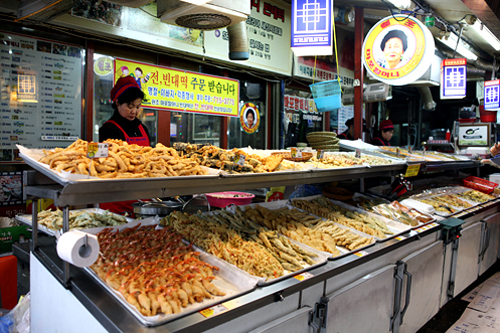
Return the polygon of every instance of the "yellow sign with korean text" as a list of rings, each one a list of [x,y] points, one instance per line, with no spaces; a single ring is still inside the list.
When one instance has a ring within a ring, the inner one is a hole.
[[[404,177],[410,177],[417,176],[419,172],[421,164],[413,164],[408,166],[406,171]]]
[[[130,75],[135,78],[145,96],[142,107],[163,110],[235,117],[239,117],[239,81],[235,79],[179,70],[157,65],[152,65],[139,62],[115,58],[115,82],[121,77]]]

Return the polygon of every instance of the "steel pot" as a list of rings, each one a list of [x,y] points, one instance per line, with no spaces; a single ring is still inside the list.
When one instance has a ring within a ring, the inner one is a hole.
[[[132,204],[134,213],[139,216],[166,216],[175,211],[183,211],[188,204],[195,198],[202,198],[207,202],[208,210],[210,210],[210,206],[207,199],[204,194],[197,197],[193,197],[186,202],[179,197],[176,197],[177,201],[171,200],[161,201],[157,199],[153,199],[153,201],[147,202],[139,201]]]

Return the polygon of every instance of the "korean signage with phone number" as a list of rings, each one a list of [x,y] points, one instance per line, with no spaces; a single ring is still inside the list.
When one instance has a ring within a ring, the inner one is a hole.
[[[226,78],[186,71],[177,70],[171,68],[115,58],[115,83],[120,77],[130,75],[135,78],[145,95],[142,107],[174,111],[237,117],[239,109],[238,105],[239,99],[239,81],[234,79]]]

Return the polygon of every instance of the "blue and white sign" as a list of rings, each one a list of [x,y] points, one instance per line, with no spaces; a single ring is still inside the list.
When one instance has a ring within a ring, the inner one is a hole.
[[[466,70],[467,62],[466,58],[460,58],[458,59],[447,59],[443,60],[441,67],[441,76],[440,95],[441,99],[461,99],[465,98],[466,94]]]
[[[297,56],[332,55],[333,53],[332,47],[333,25],[332,21],[333,5],[333,0],[292,0],[292,26],[291,45],[292,49]]]
[[[485,81],[484,84],[484,106],[485,110],[496,110],[500,109],[500,80],[493,80],[489,81]]]

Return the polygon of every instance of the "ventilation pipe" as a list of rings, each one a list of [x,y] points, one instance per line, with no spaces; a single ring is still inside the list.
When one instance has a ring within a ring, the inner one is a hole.
[[[434,111],[436,106],[436,102],[434,102],[431,92],[429,87],[417,87],[418,90],[421,96],[423,103],[423,110],[428,111]]]
[[[247,34],[246,21],[243,21],[234,25],[227,27],[227,30],[229,38],[229,60],[249,60],[249,48]]]
[[[491,72],[500,70],[498,66],[493,66],[493,64],[486,62],[478,58],[478,59],[474,61],[469,59],[467,59],[467,73],[468,75],[479,76],[484,76],[486,73],[486,71],[491,71]],[[439,51],[444,54],[447,58],[451,59],[455,58],[453,56],[453,52],[446,50],[443,48],[439,48]]]

